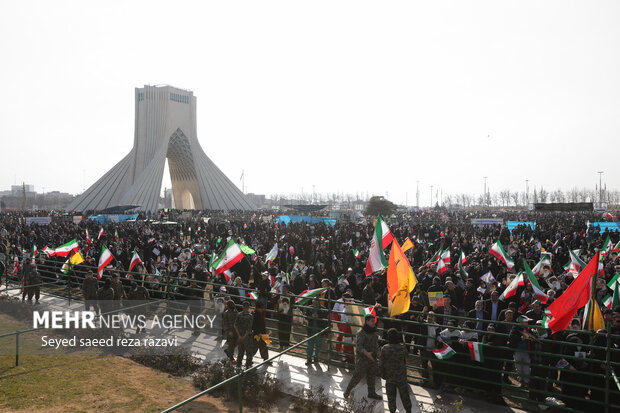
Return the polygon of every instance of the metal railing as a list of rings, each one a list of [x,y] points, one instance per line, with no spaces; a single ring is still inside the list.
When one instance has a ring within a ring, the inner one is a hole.
[[[427,344],[428,339],[437,346],[437,334],[430,336],[424,332],[428,325],[424,319],[428,314],[420,311],[409,311],[414,320],[378,317],[380,327],[394,326],[400,330],[410,351],[407,364],[408,380],[418,384],[437,387],[442,383],[469,391],[490,393],[489,389],[503,397],[532,409],[541,404],[551,405],[545,399],[551,397],[564,401],[564,406],[552,405],[556,409],[567,411],[581,411],[584,407],[606,412],[620,409],[620,390],[617,378],[620,367],[620,350],[613,344],[620,342],[620,336],[609,332],[596,334],[589,331],[570,331],[584,342],[566,341],[565,337],[537,338],[528,341],[533,348],[515,348],[508,345],[509,330],[520,324],[501,321],[492,321],[497,326],[504,326],[507,332],[487,332],[460,326],[457,330],[495,337],[499,343],[482,347],[490,351],[481,362],[472,361],[461,345],[453,343],[458,356],[445,360],[436,359]],[[360,303],[348,303],[345,315],[359,321],[346,323],[332,318],[333,300],[321,298],[321,303],[327,307],[331,331],[325,342],[321,360],[333,365],[353,367],[343,359],[352,357],[355,332],[364,323],[360,308],[367,307]],[[221,285],[208,281],[195,280],[201,287],[178,286],[179,278],[163,275],[161,283],[145,279],[138,273],[131,273],[142,278],[134,280],[145,287],[151,296],[157,295],[157,301],[167,300],[200,299],[210,306],[218,296],[226,296],[237,301],[254,300],[245,295],[220,294],[218,290]],[[271,292],[268,297],[263,296],[259,299],[272,305],[266,306],[268,331],[276,336],[283,330],[292,345],[284,353],[299,355],[295,350],[303,349],[309,339],[307,332],[298,330],[301,323],[284,321],[270,316],[279,312],[272,306],[282,294]],[[59,296],[76,297],[76,289],[89,267],[81,266],[67,276],[62,275],[65,284],[50,292]],[[514,371],[514,351],[529,355],[530,373]],[[461,315],[436,315],[442,322],[436,325],[437,330],[446,329],[445,320],[450,319],[460,322],[473,320]],[[311,307],[292,304],[295,308],[294,317],[309,319],[304,312]],[[515,385],[512,381],[518,377],[535,385],[528,388]],[[575,370],[557,363],[561,359],[574,366]],[[337,328],[345,325],[351,328],[352,332],[341,331]],[[55,283],[45,282],[42,288],[49,289]],[[352,337],[353,343],[346,343],[344,338]],[[292,294],[286,297],[293,299],[300,296]],[[55,269],[38,266],[50,272]],[[338,352],[333,345],[342,347]],[[269,349],[279,351],[272,345]],[[385,328],[379,328],[381,334]],[[483,320],[487,324],[491,321]]]

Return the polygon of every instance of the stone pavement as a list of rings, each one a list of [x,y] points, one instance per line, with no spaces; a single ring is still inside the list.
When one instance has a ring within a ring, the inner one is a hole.
[[[277,378],[284,387],[283,391],[292,395],[304,388],[323,386],[328,397],[342,401],[344,389],[349,381],[352,371],[341,367],[329,366],[324,363],[313,364],[309,367],[305,365],[305,358],[286,354],[273,361],[271,366],[261,366]],[[479,399],[461,396],[456,394],[446,392],[440,393],[435,390],[415,385],[410,385],[411,391],[410,395],[413,407],[412,412],[418,412],[459,411],[464,413],[477,412],[521,412],[522,410],[491,404]],[[177,330],[167,331],[163,330],[148,332],[143,337],[153,336],[170,338],[175,335],[180,346],[189,349],[198,356],[206,360],[219,360],[227,357],[224,355],[225,342],[215,336],[204,334],[194,335],[188,330]],[[65,310],[80,310],[84,308],[82,302],[73,300],[70,302],[65,298],[41,294],[40,309]],[[388,412],[387,397],[384,392],[385,381],[381,380],[381,389],[377,380],[376,388],[378,393],[384,396],[383,402],[374,400],[373,409],[370,413]],[[353,397],[359,401],[366,395],[366,383],[363,379],[354,390]],[[16,297],[20,296],[19,290],[12,290],[7,293]],[[404,411],[398,397],[397,408],[399,412]],[[259,362],[260,358],[257,353],[255,357],[255,364]],[[0,289],[0,295],[5,289],[3,285]],[[454,407],[455,402],[463,408]],[[129,329],[125,329],[130,334],[134,332]],[[270,356],[274,355],[274,351],[269,351]]]

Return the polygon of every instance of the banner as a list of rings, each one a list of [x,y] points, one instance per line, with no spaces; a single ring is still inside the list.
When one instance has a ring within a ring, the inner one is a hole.
[[[52,218],[50,217],[26,217],[26,225],[36,224],[39,225],[49,225],[51,222]]]
[[[485,219],[471,219],[471,224],[474,226],[483,227],[481,226],[498,225],[503,225],[503,219],[495,218],[489,218]]]
[[[532,230],[536,229],[536,222],[528,221],[508,221],[507,220],[506,225],[511,234],[513,231],[513,229],[521,225],[530,227]]]

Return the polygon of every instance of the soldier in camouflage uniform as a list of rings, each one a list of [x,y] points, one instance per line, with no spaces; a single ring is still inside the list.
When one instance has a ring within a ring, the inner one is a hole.
[[[243,311],[237,315],[234,327],[237,337],[238,354],[237,359],[237,367],[241,367],[244,354],[246,354],[246,367],[250,368],[252,364],[253,352],[252,342],[253,342],[252,332],[253,316],[250,312],[250,301],[243,301]]]
[[[115,272],[112,278],[112,282],[111,286],[114,291],[113,305],[113,309],[116,310],[120,309],[121,305],[121,298],[126,299],[126,296],[122,284],[120,283],[119,276],[118,272]]]
[[[234,353],[236,345],[237,339],[237,335],[235,329],[235,324],[237,316],[237,312],[234,301],[229,299],[226,303],[226,310],[222,314],[222,321],[224,332],[224,336],[227,340],[227,348],[225,352],[230,360],[234,362]]]
[[[97,309],[97,300],[98,280],[94,278],[93,271],[89,270],[86,275],[82,285],[82,292],[84,300],[85,310],[88,311],[92,308],[96,311]]]
[[[407,381],[406,360],[407,354],[407,350],[402,342],[402,338],[399,332],[395,328],[388,329],[388,338],[389,344],[384,345],[381,349],[379,364],[381,375],[386,381],[386,392],[388,399],[388,405],[390,413],[396,413],[396,395],[397,389],[400,394],[401,400],[406,413],[410,413],[412,406],[409,394],[409,387]]]
[[[380,355],[380,350],[378,342],[378,335],[375,324],[375,316],[369,313],[365,318],[364,325],[357,334],[356,339],[356,363],[353,375],[344,393],[344,397],[348,398],[352,390],[360,381],[365,375],[368,389],[368,397],[372,399],[382,400],[382,397],[375,392],[375,379],[378,367],[377,362]]]

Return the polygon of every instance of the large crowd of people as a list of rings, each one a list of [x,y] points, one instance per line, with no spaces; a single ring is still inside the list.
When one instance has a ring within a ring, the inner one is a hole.
[[[163,299],[224,299],[224,334],[228,340],[227,355],[239,365],[251,366],[253,354],[259,351],[262,358],[267,359],[267,345],[290,346],[296,296],[313,289],[326,288],[320,300],[313,300],[301,308],[310,337],[335,321],[337,348],[344,362],[355,363],[355,375],[345,392],[347,396],[362,377],[366,375],[369,397],[377,397],[374,384],[376,373],[388,377],[391,412],[397,388],[403,398],[403,370],[396,371],[401,359],[415,356],[426,382],[442,389],[478,387],[491,399],[501,404],[502,382],[523,389],[531,400],[543,404],[552,395],[576,410],[600,410],[601,403],[620,405],[618,388],[609,372],[620,372],[620,308],[611,306],[606,298],[614,295],[613,277],[620,272],[617,248],[620,232],[601,232],[589,223],[602,220],[596,212],[470,211],[431,210],[403,212],[384,218],[396,242],[412,241],[413,247],[406,252],[417,279],[409,311],[393,318],[387,317],[388,297],[385,273],[365,274],[375,220],[371,219],[364,223],[339,222],[335,225],[296,223],[278,224],[269,213],[214,213],[165,210],[130,221],[101,223],[94,220],[75,220],[70,216],[57,214],[48,225],[26,225],[23,212],[0,212],[0,257],[6,277],[24,275],[26,286],[59,279],[82,291],[87,308],[107,293],[106,298]],[[601,259],[603,267],[597,278],[594,296],[603,313],[606,328],[588,332],[582,321],[582,309],[567,329],[553,334],[542,325],[546,308],[567,290],[577,275],[568,265],[574,253],[587,263],[609,238],[611,245]],[[226,274],[214,275],[211,269],[212,258],[220,254],[231,238],[253,250]],[[525,265],[534,268],[545,252],[551,256],[536,273],[537,282],[545,295],[543,301],[534,293],[532,283],[526,283],[511,297],[505,299],[502,294]],[[54,248],[76,238],[85,261],[66,274],[60,271],[67,258],[51,257],[41,252],[47,247]],[[380,329],[375,326],[374,316],[365,316],[362,329],[350,329],[347,302],[375,309]],[[535,228],[523,224],[510,231],[503,225],[472,225],[471,218],[492,218],[536,223]],[[115,259],[99,281],[94,273],[104,244]],[[511,269],[488,252],[498,239],[515,264]],[[323,346],[321,338],[312,340],[307,347],[307,365],[316,362]],[[484,343],[486,361],[471,359],[472,343]],[[438,269],[436,252],[448,250],[452,261],[444,268]],[[276,337],[262,339],[269,331],[265,318],[275,320]],[[457,353],[445,361],[434,350],[447,348]],[[126,276],[134,252],[142,261]],[[29,263],[35,245],[39,252],[34,261],[40,270],[32,270]],[[25,289],[25,297],[38,299],[39,289]],[[279,253],[271,260],[264,259],[275,246]],[[253,349],[248,345],[254,335],[260,337]],[[605,399],[605,387],[611,386],[612,396]],[[467,260],[459,268],[459,256]],[[406,410],[412,405],[403,399]]]

